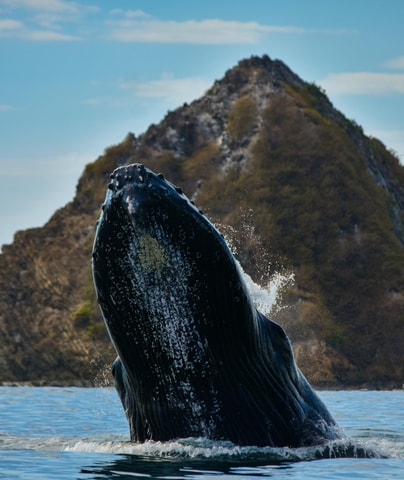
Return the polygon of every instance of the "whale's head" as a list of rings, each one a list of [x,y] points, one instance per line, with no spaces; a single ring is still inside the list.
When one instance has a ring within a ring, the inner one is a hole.
[[[116,323],[128,314],[128,305],[121,305],[130,301],[130,313],[138,311],[140,328],[144,329],[145,318],[163,314],[172,316],[177,312],[187,320],[188,315],[201,314],[201,295],[207,300],[216,289],[227,309],[233,303],[236,309],[239,302],[249,300],[249,295],[241,278],[238,266],[223,237],[197,207],[175,186],[159,174],[154,173],[141,164],[134,164],[117,169],[113,172],[97,227],[93,251],[93,273],[96,288],[103,313],[111,307],[117,311],[105,317],[112,334]],[[217,322],[218,318],[211,318],[208,301],[206,301],[204,319]],[[188,308],[179,313],[179,308]],[[119,319],[114,318],[119,312]],[[214,316],[219,317],[219,311]]]
[[[216,356],[216,345],[222,341],[230,359],[237,356],[237,349],[241,349],[251,325],[248,320],[255,312],[237,264],[223,237],[212,224],[177,187],[142,165],[136,164],[119,168],[113,172],[99,220],[93,250],[93,276],[98,299],[110,336],[124,368],[115,365],[117,384],[129,383],[131,390],[137,392],[139,405],[149,404],[152,397],[156,403],[149,408],[157,408],[175,423],[181,425],[183,417],[190,425],[189,434],[212,433],[212,429],[217,429],[219,402],[215,396],[217,376],[225,360]],[[212,412],[210,418],[204,418],[202,427],[197,408]],[[208,379],[195,381],[199,373]],[[223,343],[223,331],[227,332]]]

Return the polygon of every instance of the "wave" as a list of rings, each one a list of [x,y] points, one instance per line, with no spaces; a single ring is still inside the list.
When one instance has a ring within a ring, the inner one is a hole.
[[[74,446],[65,448],[70,451],[95,451],[108,453],[165,458],[203,458],[216,459],[220,458],[255,459],[262,458],[283,461],[294,461],[311,460],[323,458],[338,458],[342,457],[357,458],[383,458],[390,457],[385,450],[378,449],[372,441],[359,443],[348,441],[334,441],[318,446],[296,448],[282,447],[271,447],[239,446],[227,441],[213,441],[206,438],[187,438],[166,442],[147,441],[143,443],[123,442],[97,442],[79,440]]]
[[[318,459],[347,457],[352,458],[385,458],[400,457],[400,452],[403,452],[403,444],[392,443],[387,441],[382,445],[375,439],[369,439],[360,442],[343,440],[329,442],[320,446],[293,448],[284,447],[280,448],[248,446],[239,446],[227,441],[213,441],[206,438],[188,438],[165,442],[149,441],[142,443],[129,442],[123,435],[118,435],[93,438],[77,437],[39,437],[41,438],[4,435],[0,435],[0,450],[38,450],[93,453],[101,453],[119,455],[129,455],[143,458],[147,457],[155,459],[202,459],[256,461],[261,460],[283,462],[306,461]]]

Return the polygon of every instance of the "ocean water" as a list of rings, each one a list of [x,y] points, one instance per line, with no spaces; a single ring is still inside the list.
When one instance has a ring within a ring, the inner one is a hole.
[[[318,393],[353,444],[378,451],[380,458],[333,458],[333,444],[328,449],[328,458],[317,460],[319,448],[304,448],[300,449],[239,447],[227,442],[213,442],[206,439],[185,439],[169,442],[149,442],[138,444],[130,443],[126,420],[115,390],[110,388],[68,388],[0,387],[0,479],[132,479],[137,477],[156,478],[171,480],[183,479],[220,480],[235,478],[250,480],[258,477],[294,479],[404,479],[404,391],[327,391]]]

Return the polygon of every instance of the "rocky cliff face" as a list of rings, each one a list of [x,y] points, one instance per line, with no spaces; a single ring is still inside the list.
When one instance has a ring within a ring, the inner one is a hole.
[[[294,272],[295,283],[283,291],[284,308],[274,313],[276,320],[283,324],[293,343],[298,363],[311,381],[318,385],[354,385],[401,386],[403,377],[404,259],[404,172],[397,159],[377,140],[364,136],[361,128],[334,109],[324,93],[314,85],[305,83],[282,63],[265,57],[245,60],[232,69],[199,100],[168,113],[159,125],[151,125],[145,133],[137,138],[130,133],[121,144],[107,149],[101,157],[87,166],[78,183],[74,201],[58,211],[44,227],[17,233],[12,245],[4,246],[0,259],[0,381],[100,383],[103,370],[114,357],[95,302],[91,279],[90,258],[95,224],[111,171],[118,166],[134,162],[144,163],[180,186],[209,216],[232,236],[232,243],[244,268],[257,281],[265,284],[276,271]]]

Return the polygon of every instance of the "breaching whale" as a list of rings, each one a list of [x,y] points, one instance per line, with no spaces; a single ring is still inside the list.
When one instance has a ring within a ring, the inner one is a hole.
[[[118,168],[113,172],[97,227],[92,259],[93,277],[99,304],[111,339],[119,357],[112,366],[115,382],[128,422],[132,441],[156,440],[161,441],[190,437],[205,437],[215,440],[228,440],[238,445],[281,446],[295,447],[319,445],[342,437],[338,426],[295,363],[291,345],[283,329],[255,309],[238,265],[223,237],[212,224],[177,187],[139,163]]]

